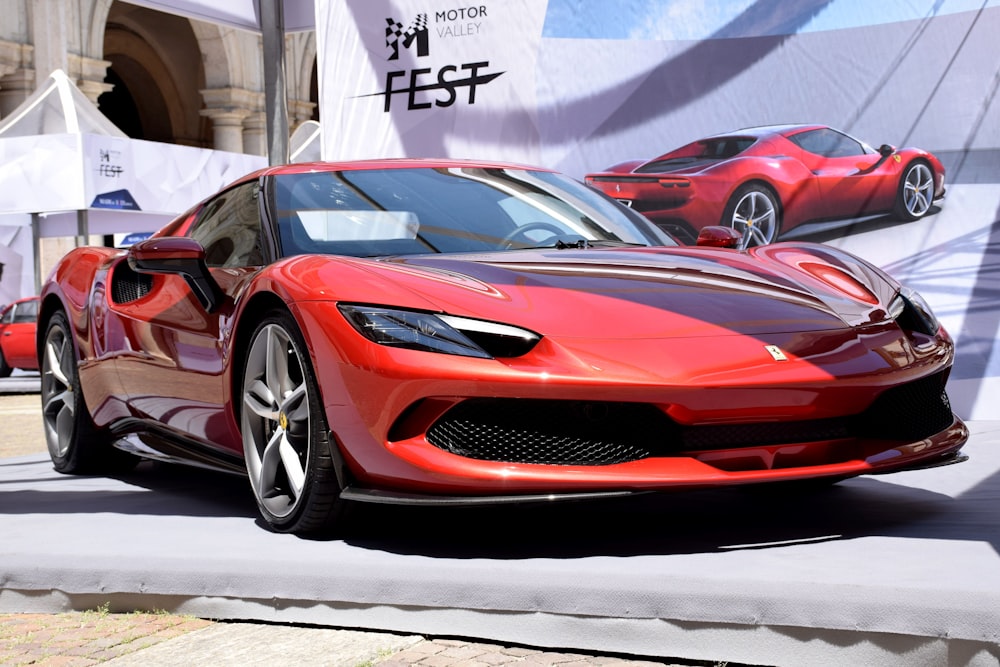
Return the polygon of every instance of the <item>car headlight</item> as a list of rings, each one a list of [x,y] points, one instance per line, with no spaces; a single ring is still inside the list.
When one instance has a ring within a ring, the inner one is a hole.
[[[541,338],[538,334],[518,327],[492,322],[448,315],[364,305],[339,304],[338,308],[352,326],[371,341],[386,346],[481,358],[514,357],[527,353]]]
[[[905,330],[917,332],[932,336],[936,335],[940,327],[939,322],[928,304],[920,294],[913,290],[905,287],[891,301],[889,307],[889,313],[899,326]]]

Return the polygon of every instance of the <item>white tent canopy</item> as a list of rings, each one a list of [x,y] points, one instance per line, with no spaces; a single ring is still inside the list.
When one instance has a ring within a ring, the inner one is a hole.
[[[13,236],[23,239],[24,233],[16,228],[30,226],[34,247],[30,264],[38,289],[38,238],[75,236],[82,240],[89,235],[154,231],[193,204],[246,173],[267,165],[264,157],[132,139],[122,134],[76,86],[59,70],[0,124],[0,241]],[[25,293],[24,287],[8,288],[6,292]],[[22,261],[21,274],[28,270],[29,261]]]
[[[19,137],[56,134],[76,134],[81,133],[120,137],[127,136],[95,107],[85,95],[73,84],[62,70],[56,70],[50,76],[46,83],[34,92],[0,123],[0,138]]]

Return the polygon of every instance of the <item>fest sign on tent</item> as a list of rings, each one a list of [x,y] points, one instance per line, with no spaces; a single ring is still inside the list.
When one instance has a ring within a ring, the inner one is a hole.
[[[372,157],[424,156],[472,157],[537,162],[539,143],[538,126],[532,116],[536,105],[534,76],[547,3],[518,1],[460,6],[414,2],[317,2],[317,36],[323,130],[324,159],[356,159]]]
[[[0,123],[0,235],[17,240],[15,253],[21,267],[16,277],[9,271],[4,287],[8,299],[33,293],[38,280],[32,237],[54,237],[155,231],[174,216],[248,172],[266,165],[264,157],[128,138],[109,121],[61,71],[54,72],[42,86]],[[34,227],[32,234],[22,231]]]

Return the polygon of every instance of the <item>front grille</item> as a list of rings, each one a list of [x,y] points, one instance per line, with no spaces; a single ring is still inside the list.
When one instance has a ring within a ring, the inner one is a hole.
[[[432,445],[467,458],[502,462],[568,465],[607,465],[655,457],[682,456],[697,452],[845,439],[881,439],[911,442],[934,435],[952,425],[953,416],[944,388],[946,371],[884,392],[866,411],[858,415],[830,419],[689,426],[680,426],[654,405],[631,403],[504,399],[468,399],[449,410],[428,429],[427,439]]]
[[[914,441],[922,439],[948,428],[953,420],[953,413],[945,389],[948,374],[944,371],[907,384],[894,387],[884,392],[857,420],[856,430],[867,437]]]
[[[668,443],[676,440],[677,425],[653,405],[623,403],[501,399],[471,399],[450,410],[429,429],[427,436],[429,442],[452,453],[474,459],[528,463],[578,465],[607,465],[669,454]]]

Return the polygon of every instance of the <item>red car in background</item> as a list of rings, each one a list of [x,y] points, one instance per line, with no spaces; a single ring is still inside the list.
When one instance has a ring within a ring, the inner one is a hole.
[[[897,149],[886,144],[877,149],[840,131],[821,125],[784,125],[743,129],[699,140],[648,161],[625,162],[585,177],[587,183],[639,212],[684,242],[692,243],[702,228],[711,225],[731,226],[743,233],[745,245],[764,245],[775,241],[781,234],[808,223],[892,214],[905,221],[915,220],[929,213],[933,202],[945,196],[944,167],[932,153],[914,148]]]
[[[39,300],[37,296],[15,301],[0,310],[0,377],[8,377],[14,369],[38,370],[38,360],[36,354],[36,323]]]

